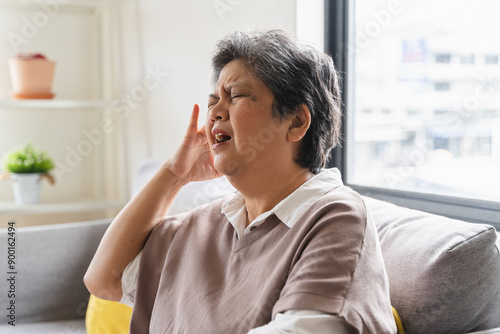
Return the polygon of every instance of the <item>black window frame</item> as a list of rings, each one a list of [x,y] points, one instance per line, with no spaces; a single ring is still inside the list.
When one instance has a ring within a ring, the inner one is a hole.
[[[500,202],[496,202],[432,194],[398,190],[348,183],[347,152],[350,145],[347,134],[349,118],[349,100],[350,96],[349,85],[349,47],[351,47],[349,36],[353,33],[350,29],[350,20],[354,20],[354,0],[325,0],[325,52],[329,53],[333,58],[341,79],[340,86],[342,91],[343,111],[344,116],[341,131],[343,139],[342,145],[334,149],[327,164],[328,168],[335,167],[341,171],[344,183],[363,195],[387,201],[402,206],[469,222],[491,224],[500,232]]]

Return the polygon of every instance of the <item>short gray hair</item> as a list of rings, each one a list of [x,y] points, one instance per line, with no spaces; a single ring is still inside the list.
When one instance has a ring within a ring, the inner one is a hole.
[[[339,144],[341,119],[341,99],[338,78],[332,58],[326,54],[318,51],[312,47],[298,43],[288,34],[280,30],[273,30],[264,32],[243,33],[238,31],[218,42],[212,61],[213,71],[213,81],[215,85],[224,66],[233,60],[240,60],[260,80],[274,93],[273,112],[274,117],[283,119],[287,116],[295,114],[301,104],[307,105],[311,114],[311,125],[303,139],[295,160],[298,164],[316,174],[324,167],[330,151]]]

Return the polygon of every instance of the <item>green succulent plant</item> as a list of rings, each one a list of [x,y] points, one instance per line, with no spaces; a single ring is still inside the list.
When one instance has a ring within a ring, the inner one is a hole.
[[[5,154],[2,160],[2,165],[5,170],[12,173],[46,173],[55,167],[51,158],[48,157],[46,152],[35,149],[31,142],[20,148],[16,148]]]

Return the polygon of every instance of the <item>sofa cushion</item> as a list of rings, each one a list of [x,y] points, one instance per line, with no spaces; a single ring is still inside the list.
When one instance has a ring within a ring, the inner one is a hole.
[[[109,219],[90,222],[72,223],[16,228],[16,294],[15,298],[16,310],[16,325],[28,323],[75,319],[84,319],[89,294],[83,282],[83,277],[102,237],[110,222]],[[7,249],[7,229],[0,229],[0,244],[3,249]],[[9,282],[3,278],[0,282],[0,291],[9,291]],[[7,268],[7,256],[1,256],[0,263],[1,268]],[[4,306],[10,301],[2,293],[0,300]]]
[[[5,334],[39,334],[43,333],[58,334],[87,334],[85,323],[84,319],[76,319],[74,320],[64,320],[54,321],[40,322],[24,324],[17,324],[14,326],[3,324],[0,325],[0,333]]]
[[[368,209],[378,229],[383,255],[389,278],[392,304],[400,314],[407,333],[461,333],[500,326],[500,266],[499,243],[496,231],[492,226],[468,223],[401,207],[371,198],[364,197]]]

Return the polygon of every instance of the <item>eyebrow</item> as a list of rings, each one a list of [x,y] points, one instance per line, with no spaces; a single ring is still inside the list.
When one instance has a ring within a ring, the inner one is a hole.
[[[235,87],[246,87],[251,88],[251,85],[247,83],[241,82],[234,82],[236,83],[231,83],[226,87],[225,88],[226,90],[230,90]]]
[[[253,87],[249,84],[242,82],[237,82],[233,83],[230,83],[227,87],[223,88],[226,90],[230,90],[236,87],[246,87],[251,88]],[[214,93],[210,94],[209,95],[209,99],[219,99],[219,97]]]

